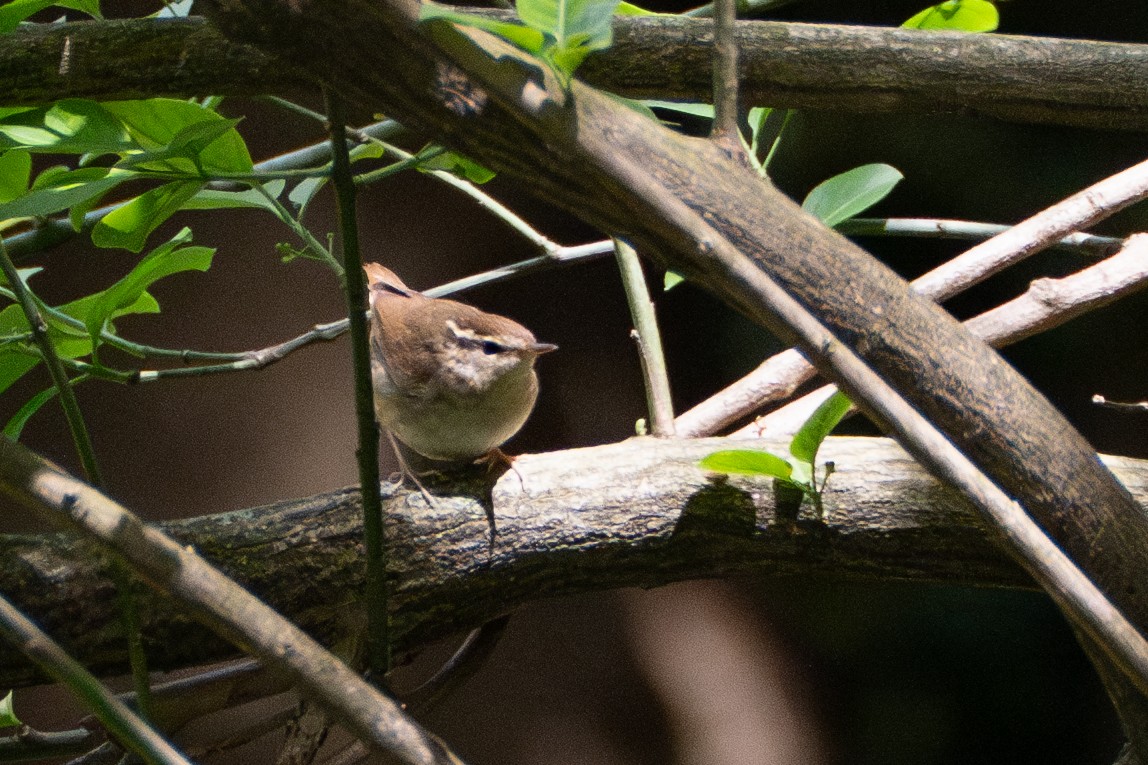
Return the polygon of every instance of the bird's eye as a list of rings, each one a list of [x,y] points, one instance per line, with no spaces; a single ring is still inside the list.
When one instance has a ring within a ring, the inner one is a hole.
[[[482,343],[482,350],[487,355],[493,355],[502,351],[503,350],[503,346],[496,342],[491,340],[487,340]]]

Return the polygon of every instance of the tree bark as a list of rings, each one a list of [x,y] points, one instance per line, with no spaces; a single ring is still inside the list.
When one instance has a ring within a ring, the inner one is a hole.
[[[826,519],[816,520],[807,503],[795,525],[777,520],[770,480],[712,475],[695,466],[700,458],[722,448],[764,448],[783,455],[786,442],[713,439],[680,441],[645,438],[597,447],[518,457],[515,472],[506,473],[490,492],[481,475],[432,486],[438,508],[428,508],[418,492],[385,490],[394,632],[398,652],[414,652],[431,641],[478,625],[536,599],[621,587],[651,587],[684,579],[723,576],[819,575],[945,582],[965,586],[1034,587],[1032,582],[1008,557],[965,500],[932,478],[888,439],[829,438],[819,457],[837,465],[825,495]],[[328,646],[340,638],[337,614],[362,602],[361,516],[357,488],[168,524],[163,529],[210,560]],[[110,584],[93,549],[69,534],[0,536],[0,589],[88,666],[101,674],[121,673],[126,665]],[[193,620],[188,612],[147,590],[140,605],[151,667],[173,669],[235,655],[235,649]],[[18,652],[4,644],[0,648],[0,686],[17,687],[43,680]],[[1107,461],[1142,502],[1148,497],[1148,462],[1110,456]],[[486,511],[495,519],[497,533],[492,542]]]
[[[977,114],[1017,122],[1128,130],[1148,130],[1148,92],[1140,85],[1148,79],[1148,45],[1002,35],[972,35],[870,27],[743,21],[737,24],[743,104],[786,108],[810,108],[855,113],[892,112]],[[83,22],[20,28],[0,40],[0,105],[30,105],[73,97],[114,100],[150,97],[251,96],[269,93],[289,94],[312,83],[305,72],[276,60],[256,48],[226,39],[199,18]],[[618,17],[613,47],[590,57],[579,76],[592,85],[627,97],[711,101],[711,21],[686,18]],[[499,12],[472,9],[493,17]]]

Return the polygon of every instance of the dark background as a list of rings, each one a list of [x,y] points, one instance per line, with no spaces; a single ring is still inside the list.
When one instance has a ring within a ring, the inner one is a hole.
[[[488,667],[425,721],[472,763],[721,763],[1109,763],[1122,740],[1108,701],[1058,613],[1042,594],[818,578],[688,583],[652,592],[601,593],[535,604],[517,615]],[[159,519],[214,513],[354,484],[354,421],[347,339],[305,350],[262,372],[125,387],[93,382],[78,389],[111,493],[146,518]],[[1014,222],[1146,156],[1145,135],[1012,125],[972,118],[843,115],[805,112],[792,120],[772,169],[776,183],[798,200],[822,179],[867,162],[887,162],[903,172],[906,180],[871,214]],[[613,261],[606,259],[475,291],[466,300],[513,317],[562,350],[541,360],[542,393],[535,414],[509,450],[522,452],[606,443],[630,436],[645,407],[626,306]],[[168,347],[234,351],[268,346],[342,314],[335,278],[316,263],[281,264],[273,246],[292,237],[265,214],[188,214],[155,235],[154,243],[191,224],[196,242],[220,247],[209,273],[179,275],[155,286],[163,315],[121,320],[121,332],[132,339]],[[1006,350],[1005,355],[1060,407],[1101,451],[1148,458],[1143,416],[1098,409],[1088,402],[1095,392],[1120,401],[1148,399],[1148,298],[1141,295]],[[433,179],[408,173],[365,191],[359,214],[366,256],[392,267],[418,289],[536,254],[503,225]],[[677,407],[684,411],[780,348],[771,337],[687,283],[658,299]],[[1142,42],[1148,38],[1148,12],[1139,0],[1100,2],[1013,0],[1001,4],[1002,32]],[[129,253],[98,250],[77,241],[34,259],[48,270],[32,283],[47,300],[60,303],[109,284],[135,262]],[[222,111],[239,117],[256,160],[318,140],[318,126],[264,102],[235,100]],[[948,306],[960,316],[973,314],[1021,292],[1033,277],[1069,273],[1084,264],[1077,256],[1045,253],[989,282]],[[780,9],[772,18],[894,25],[921,9],[923,2],[806,2]],[[496,178],[486,189],[563,245],[596,240],[601,234]],[[911,278],[967,248],[956,242],[864,239],[861,244]],[[59,408],[49,405],[28,424],[27,445],[68,466],[75,466]],[[1124,235],[1147,227],[1143,204],[1099,226],[1097,232]],[[4,419],[47,381],[32,375],[0,401]],[[320,239],[333,225],[329,197],[309,217]],[[66,725],[70,713],[54,704],[25,716]],[[25,527],[9,508],[9,528]]]

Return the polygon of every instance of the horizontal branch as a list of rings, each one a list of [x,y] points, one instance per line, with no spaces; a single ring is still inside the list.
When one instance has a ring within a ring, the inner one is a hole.
[[[743,104],[853,112],[978,113],[1012,121],[1137,130],[1148,130],[1148,91],[1141,86],[1148,78],[1148,45],[1000,35],[970,35],[884,28],[744,21],[737,24]],[[305,73],[277,63],[251,47],[227,41],[201,19],[150,19],[29,26],[0,39],[0,105],[35,104],[72,96],[108,100],[157,96],[250,95],[288,92],[309,82]],[[711,96],[710,21],[680,17],[618,17],[613,48],[591,57],[579,74],[592,85],[629,97],[708,101]]]
[[[837,465],[825,496],[825,523],[805,514],[795,527],[775,523],[770,480],[714,477],[696,467],[697,459],[732,443],[721,439],[692,440],[634,439],[613,445],[518,457],[513,470],[500,479],[492,494],[497,535],[491,543],[483,487],[466,480],[435,487],[437,508],[428,508],[419,494],[385,488],[395,649],[407,653],[537,599],[626,586],[654,586],[685,579],[739,574],[768,575],[823,573],[831,576],[909,579],[981,586],[1032,587],[1032,583],[999,546],[964,499],[935,481],[898,447],[886,439],[831,438],[819,454]],[[324,643],[339,638],[336,614],[361,600],[363,577],[358,491],[347,489],[323,495],[163,525],[164,530],[214,563]],[[111,586],[87,547],[69,534],[0,537],[0,589],[99,673],[121,672],[124,664],[109,594]],[[184,609],[151,595],[141,606],[151,665],[167,670],[233,655],[234,649],[194,621]],[[42,678],[9,646],[0,646],[0,685],[13,688]],[[1148,462],[1121,458],[1106,460],[1142,503],[1148,500]],[[784,442],[735,442],[784,454]]]

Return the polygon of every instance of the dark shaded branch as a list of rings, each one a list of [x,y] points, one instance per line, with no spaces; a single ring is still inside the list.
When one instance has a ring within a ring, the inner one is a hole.
[[[974,112],[1012,121],[1138,130],[1148,130],[1148,46],[1020,36],[928,33],[912,30],[766,22],[738,22],[742,104],[859,112]],[[226,40],[200,19],[85,22],[20,29],[0,42],[0,105],[43,103],[68,96],[109,100],[155,96],[286,94],[308,82],[298,69],[275,63],[256,49]],[[710,50],[712,24],[696,18],[626,17],[615,20],[615,46],[590,58],[578,75],[594,85],[626,96],[708,101],[712,90]],[[71,39],[67,72],[60,73],[65,39]]]
[[[397,653],[414,651],[441,637],[467,630],[536,599],[625,586],[654,586],[684,579],[745,574],[756,576],[820,572],[831,576],[911,579],[981,586],[1031,587],[1035,586],[998,546],[966,501],[928,476],[909,456],[886,439],[830,438],[820,456],[838,466],[825,498],[826,525],[801,520],[797,534],[774,525],[772,491],[767,480],[713,478],[695,466],[700,457],[733,444],[785,453],[786,443],[761,441],[633,439],[619,444],[517,458],[525,491],[512,472],[498,482],[492,496],[500,535],[491,551],[482,486],[463,482],[435,488],[438,508],[428,509],[416,493],[385,491],[392,582],[392,628]],[[361,601],[364,578],[358,491],[348,489],[313,497],[164,525],[163,529],[204,556],[322,642],[334,644],[345,621],[337,616]],[[0,537],[0,588],[100,673],[120,672],[126,664],[108,596],[111,587],[88,552],[71,534]],[[149,594],[142,606],[151,663],[167,670],[232,655],[235,650],[194,621],[185,609]],[[40,676],[7,646],[0,647],[0,685],[17,686],[37,681]],[[1148,462],[1111,457],[1107,461],[1142,502],[1148,499]]]
[[[295,682],[303,693],[345,726],[357,739],[412,765],[442,765],[459,762],[441,741],[421,728],[392,700],[362,680],[354,670],[199,556],[191,546],[181,545],[90,486],[69,475],[31,451],[7,439],[0,439],[0,493],[9,501],[22,506],[42,522],[74,530],[120,557],[148,584],[202,624]],[[353,611],[333,617],[352,635],[360,629]],[[54,674],[63,662],[54,660]]]

